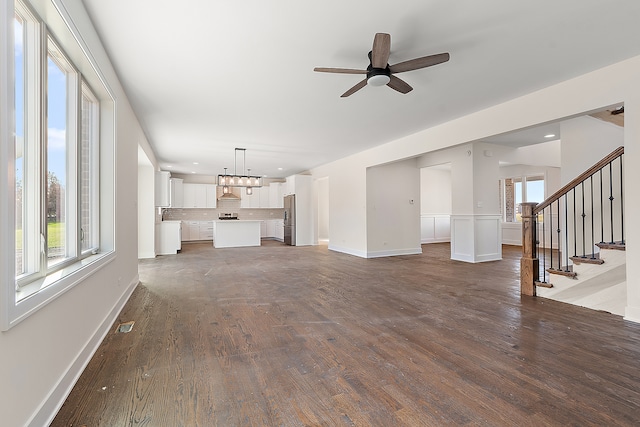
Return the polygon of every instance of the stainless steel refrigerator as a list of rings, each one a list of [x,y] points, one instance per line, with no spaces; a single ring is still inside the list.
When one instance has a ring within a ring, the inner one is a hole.
[[[289,195],[284,197],[284,244],[296,246],[296,235],[295,204],[295,195]]]

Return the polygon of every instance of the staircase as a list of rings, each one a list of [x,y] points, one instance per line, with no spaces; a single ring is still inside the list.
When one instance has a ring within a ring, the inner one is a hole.
[[[573,277],[549,271],[551,286],[538,282],[537,295],[551,299],[623,316],[626,305],[626,254],[624,250],[614,249],[600,249],[596,254],[597,263],[588,258],[586,263],[574,258],[571,268]]]
[[[522,203],[523,253],[521,260],[521,291],[523,295],[539,296],[624,316],[626,304],[626,261],[624,231],[623,146],[611,153],[540,204]]]

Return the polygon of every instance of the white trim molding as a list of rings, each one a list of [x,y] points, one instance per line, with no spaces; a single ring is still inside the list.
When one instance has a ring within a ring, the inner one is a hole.
[[[393,256],[406,255],[411,255],[422,254],[422,247],[412,248],[400,249],[385,251],[377,251],[367,252],[366,258],[376,258]]]
[[[502,236],[501,215],[451,215],[451,259],[461,261],[474,263],[479,262],[493,261],[502,259]]]

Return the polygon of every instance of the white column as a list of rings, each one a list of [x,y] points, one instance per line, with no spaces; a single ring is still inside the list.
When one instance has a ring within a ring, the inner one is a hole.
[[[627,306],[625,312],[625,319],[640,323],[640,263],[631,261],[640,259],[640,223],[637,219],[637,214],[640,210],[640,194],[635,183],[640,182],[640,91],[631,94],[631,99],[625,100],[625,150],[624,159],[625,197],[624,201],[625,215],[625,239],[628,243],[626,248]]]
[[[452,184],[453,188],[452,199],[451,234],[451,259],[469,262],[481,262],[502,259],[501,244],[501,219],[499,205],[498,185],[499,167],[498,161],[491,150],[491,145],[482,143],[473,143],[465,147],[452,163]]]

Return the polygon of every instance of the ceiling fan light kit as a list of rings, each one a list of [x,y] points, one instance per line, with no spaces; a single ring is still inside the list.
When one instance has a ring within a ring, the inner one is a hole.
[[[386,74],[382,73],[378,74],[374,74],[368,77],[367,80],[367,84],[371,86],[383,86],[388,84],[390,80],[390,76]]]
[[[394,74],[428,67],[448,61],[450,57],[449,53],[444,53],[417,58],[399,63],[391,66],[388,64],[388,60],[390,52],[390,35],[385,33],[377,33],[374,38],[372,50],[368,53],[369,59],[369,65],[366,70],[338,68],[315,67],[314,71],[319,72],[349,74],[366,74],[366,78],[345,92],[341,97],[347,97],[366,86],[382,86],[386,85],[399,92],[405,94],[414,89],[409,84],[394,75]]]

